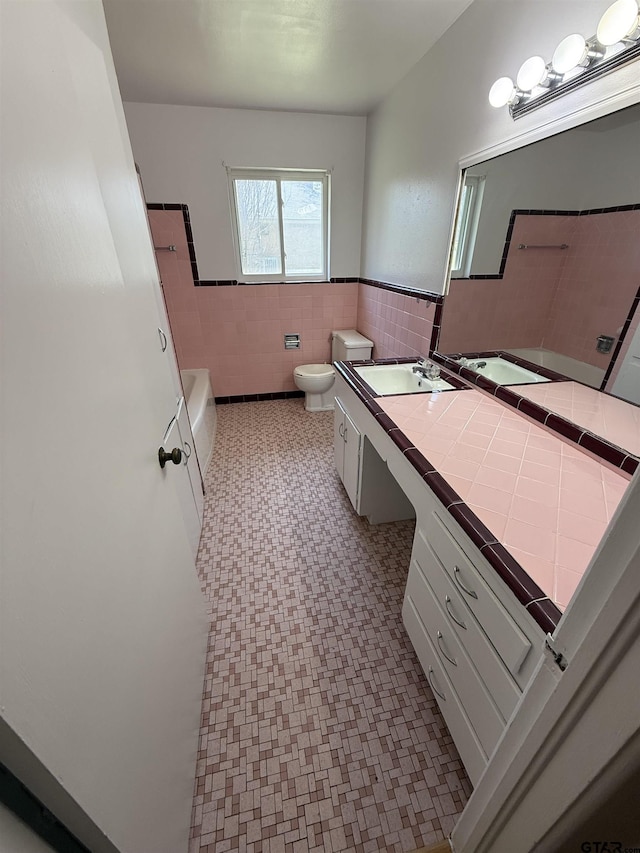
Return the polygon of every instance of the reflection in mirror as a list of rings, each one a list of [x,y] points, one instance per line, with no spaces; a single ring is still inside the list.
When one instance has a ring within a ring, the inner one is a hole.
[[[634,311],[639,302],[640,240],[640,172],[637,165],[640,148],[640,104],[469,168],[465,174],[462,197],[465,202],[457,218],[449,291],[445,301],[438,351],[445,354],[505,350],[591,386],[640,404],[640,311]]]

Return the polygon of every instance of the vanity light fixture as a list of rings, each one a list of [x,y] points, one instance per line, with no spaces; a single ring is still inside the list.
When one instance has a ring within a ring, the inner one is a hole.
[[[596,45],[587,42],[582,35],[575,33],[566,37],[559,43],[554,52],[551,63],[554,70],[562,76],[578,68],[585,68],[596,59],[601,59],[604,55],[604,50]]]
[[[602,15],[595,35],[588,39],[577,33],[569,35],[558,44],[551,61],[547,63],[542,56],[532,56],[522,64],[517,74],[515,86],[510,77],[500,77],[492,86],[489,93],[489,102],[494,108],[508,106],[511,116],[516,119],[570,91],[640,57],[640,17],[639,0],[616,0]]]
[[[492,106],[497,108],[515,103],[521,95],[518,91],[512,79],[508,77],[502,77],[495,81],[490,90],[489,95],[489,101]]]
[[[635,41],[639,34],[639,10],[636,0],[616,0],[603,14],[598,25],[596,36],[599,43],[606,47],[614,45],[619,42]]]
[[[516,82],[518,88],[524,92],[528,93],[537,87],[549,87],[553,81],[561,79],[560,75],[555,72],[551,67],[546,64],[542,56],[532,56],[523,63],[518,72]]]

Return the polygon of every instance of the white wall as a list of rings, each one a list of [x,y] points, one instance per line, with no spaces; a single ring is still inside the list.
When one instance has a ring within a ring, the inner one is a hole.
[[[334,277],[359,276],[366,121],[365,117],[356,117],[134,103],[125,103],[125,112],[135,158],[140,168],[148,202],[185,203],[189,206],[200,279],[241,279],[234,255],[227,175],[223,162],[232,167],[309,168],[332,169],[330,256],[330,275]]]
[[[609,0],[558,3],[545,0],[476,0],[441,39],[384,100],[368,119],[362,266],[362,276],[442,292],[447,268],[449,242],[460,159],[557,121],[567,127],[579,122],[578,111],[595,104],[616,86],[621,90],[637,84],[638,62],[513,122],[507,110],[491,109],[486,96],[495,79],[506,74],[514,77],[522,61],[534,53],[549,57],[562,37],[577,30],[588,36],[594,33],[601,13],[610,5]]]
[[[158,278],[99,0],[2,0],[2,245],[0,288],[2,318],[0,482],[1,486],[0,639],[0,760],[95,853],[176,853],[187,850],[207,635],[206,614],[181,513],[175,478],[188,476],[183,466],[160,471],[156,453],[177,406],[170,361],[158,341]]]

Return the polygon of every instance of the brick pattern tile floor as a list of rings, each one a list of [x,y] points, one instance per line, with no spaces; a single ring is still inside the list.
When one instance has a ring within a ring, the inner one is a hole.
[[[470,793],[470,783],[401,623],[401,608],[414,528],[413,521],[372,526],[354,513],[334,468],[332,413],[305,413],[301,399],[220,406],[214,459],[206,478],[205,523],[197,565],[210,608],[210,629],[194,799],[190,852],[306,853],[310,851],[408,851],[443,839],[450,832]]]

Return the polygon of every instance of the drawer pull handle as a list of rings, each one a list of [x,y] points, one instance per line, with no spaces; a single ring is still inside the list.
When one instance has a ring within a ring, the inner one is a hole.
[[[459,626],[463,629],[467,630],[466,624],[455,615],[451,606],[452,602],[451,598],[447,594],[445,597],[445,605],[448,613],[451,619]]]
[[[458,566],[454,566],[454,576],[457,583],[464,592],[471,597],[478,600],[478,596],[476,592],[472,590],[465,587],[461,580],[460,571]]]
[[[457,661],[453,658],[448,655],[444,647],[443,642],[443,634],[438,630],[437,635],[438,645],[442,654],[452,665],[457,666]]]
[[[428,672],[428,680],[432,690],[443,700],[446,701],[445,695],[438,690],[435,685],[433,677],[434,671],[432,667],[429,667]]]
[[[338,430],[339,434],[341,438],[344,438],[344,424],[342,423],[340,423]]]

